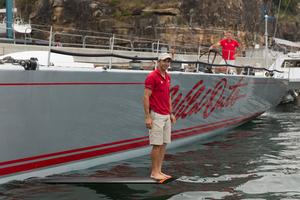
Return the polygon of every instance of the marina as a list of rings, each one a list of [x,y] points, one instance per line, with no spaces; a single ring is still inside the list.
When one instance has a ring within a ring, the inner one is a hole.
[[[82,52],[59,46],[52,46],[54,34],[50,31],[48,51],[22,51],[2,56],[1,77],[0,77],[2,101],[7,107],[2,112],[3,119],[0,124],[1,129],[6,139],[1,141],[0,183],[16,180],[23,180],[34,177],[43,177],[83,169],[149,154],[149,149],[147,131],[143,126],[143,110],[139,100],[142,94],[145,77],[155,66],[156,56],[162,53],[158,42],[156,52],[147,52],[114,50],[117,39],[113,36],[110,40],[110,49],[99,53],[89,53],[85,47]],[[259,116],[280,103],[289,90],[289,77],[269,76],[265,74],[281,74],[286,72],[275,69],[271,70],[261,67],[224,65],[215,63],[209,60],[210,55],[215,58],[218,52],[208,51],[207,55],[177,54],[169,68],[169,72],[172,77],[173,83],[170,90],[173,110],[177,122],[172,131],[172,142],[167,148],[175,148],[221,134]],[[209,72],[226,67],[234,67],[241,72],[235,75]],[[192,71],[182,68],[183,64],[195,67]],[[204,62],[203,56],[208,56],[208,62]],[[95,59],[96,64],[92,64],[90,57]],[[19,126],[14,126],[10,121],[14,121]],[[180,60],[184,55],[188,56],[184,60]]]
[[[67,6],[66,1],[41,2],[37,1],[31,5],[24,1],[7,1],[0,3],[7,8],[0,10],[2,23],[0,27],[0,104],[5,106],[0,107],[0,199],[70,199],[74,198],[111,199],[299,199],[298,174],[299,170],[297,144],[293,141],[298,141],[298,114],[300,107],[298,96],[300,88],[300,42],[285,39],[299,39],[297,32],[293,35],[280,28],[285,14],[296,16],[300,3],[276,1],[256,2],[256,9],[247,3],[237,5],[234,1],[227,2],[229,6],[218,10],[219,17],[213,16],[203,8],[211,4],[182,1],[147,5],[143,2],[104,1],[79,1]],[[215,24],[222,15],[236,25],[219,26]],[[236,10],[239,20],[227,16],[226,11],[232,9]],[[165,125],[158,124],[163,115]],[[273,13],[278,8],[276,17],[267,15]],[[293,22],[288,25],[294,28],[298,21]],[[82,13],[79,18],[71,15],[75,13]],[[154,140],[159,131],[163,136]],[[251,16],[247,14],[250,7],[253,12]],[[196,6],[200,15],[194,15]],[[86,23],[82,24],[80,18],[84,18]],[[286,9],[282,15],[281,6]]]

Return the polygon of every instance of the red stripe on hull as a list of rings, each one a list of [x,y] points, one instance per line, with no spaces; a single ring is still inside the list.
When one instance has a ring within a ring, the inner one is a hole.
[[[0,175],[2,176],[32,170],[40,168],[54,166],[60,164],[67,163],[80,160],[89,159],[101,156],[119,152],[130,150],[147,146],[149,143],[147,139],[143,141],[134,142],[129,144],[124,144],[114,147],[109,147],[104,149],[89,151],[91,152],[86,152],[54,158],[29,163],[21,164],[15,166],[5,167],[0,169]],[[251,118],[261,115],[257,113],[247,117],[232,119],[230,120],[232,121],[226,120],[223,123],[217,122],[213,124],[206,125],[207,127],[200,126],[187,131],[183,131],[183,133],[172,134],[172,139],[177,139],[184,138],[195,135],[201,134],[221,128],[225,128],[235,124],[240,123]],[[79,151],[78,149],[76,150],[69,150],[72,151]],[[146,137],[142,137],[138,139],[144,138],[148,138]],[[123,143],[121,141],[115,143]],[[132,139],[133,142],[137,139]],[[14,161],[7,161],[12,163]],[[18,161],[23,160],[22,158]],[[90,146],[86,148],[91,148]],[[42,155],[40,158],[44,156]],[[110,144],[105,144],[108,145]],[[55,153],[58,154],[60,153]]]
[[[58,152],[47,154],[36,156],[19,159],[2,162],[0,162],[0,166],[18,163],[21,162],[25,162],[27,161],[40,159],[50,157],[58,156],[66,154],[76,153],[77,152],[90,150],[98,148],[111,146],[125,143],[132,142],[139,140],[146,139],[149,137],[147,136],[142,136],[144,137],[135,138],[109,143],[97,145],[75,149]],[[195,129],[204,128],[208,126],[213,126],[227,122],[231,122],[232,123],[233,121],[242,119],[244,118],[238,117],[236,118],[228,119],[221,121],[208,124],[204,124],[191,127],[183,129],[172,131],[172,139],[174,136],[174,140],[177,136],[177,135],[183,132],[188,131]],[[257,115],[261,115],[259,114],[254,114]]]
[[[17,163],[20,162],[24,162],[32,160],[36,160],[38,159],[50,157],[57,156],[65,154],[74,153],[82,151],[91,150],[91,149],[105,147],[120,144],[135,141],[147,138],[147,136],[144,137],[136,138],[119,141],[105,144],[98,145],[92,146],[76,149],[63,151],[54,153],[41,155],[37,156],[30,157],[14,160],[7,161],[3,162],[0,163],[0,166]]]
[[[6,175],[35,169],[45,167],[61,164],[79,160],[86,159],[108,154],[122,151],[130,149],[134,149],[140,147],[148,145],[149,142],[146,140],[147,141],[138,142],[125,145],[123,145],[116,147],[112,147],[104,149],[73,155],[60,157],[58,158],[54,158],[46,160],[38,161],[30,163],[18,165],[16,166],[8,167],[0,169],[0,175]]]

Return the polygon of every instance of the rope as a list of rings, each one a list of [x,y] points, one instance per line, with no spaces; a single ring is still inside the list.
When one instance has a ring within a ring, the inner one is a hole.
[[[36,70],[38,66],[37,61],[37,59],[35,58],[31,58],[27,60],[24,59],[20,60],[15,59],[9,56],[7,57],[6,57],[2,59],[0,59],[0,64],[11,63],[13,65],[18,65],[22,66],[25,70]]]
[[[158,57],[142,57],[132,56],[128,56],[112,53],[107,53],[103,54],[99,53],[95,54],[67,52],[67,51],[60,50],[54,49],[49,50],[53,53],[56,53],[66,55],[84,57],[112,57],[119,58],[136,61],[139,60],[147,60],[151,61],[158,60]],[[208,66],[213,67],[222,67],[227,66],[235,68],[242,68],[240,69],[248,68],[256,70],[260,70],[263,71],[283,73],[283,71],[274,70],[270,70],[266,68],[261,68],[250,66],[239,66],[233,65],[226,63],[225,65],[223,64],[219,64],[207,63],[199,61],[186,61],[176,60],[172,60],[172,63],[178,63],[195,64],[199,64]],[[202,56],[206,53],[207,53],[211,52],[211,50],[206,52],[205,52],[200,56]],[[221,55],[219,52],[213,51],[213,52],[218,53]]]

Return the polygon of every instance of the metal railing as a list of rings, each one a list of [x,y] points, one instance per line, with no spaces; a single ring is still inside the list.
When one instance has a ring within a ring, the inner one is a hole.
[[[59,32],[55,32],[53,35],[52,44],[56,45],[56,46],[60,45],[67,46],[84,47],[83,39],[83,35],[75,34],[65,33]],[[80,43],[74,43],[71,41],[78,41],[78,40],[82,42]],[[67,42],[62,43],[62,39],[64,38],[68,38],[64,40]],[[80,39],[77,39],[78,38]]]
[[[131,40],[127,39],[117,38],[113,35],[114,36],[110,38],[110,41],[111,49],[128,50],[133,50],[133,42]],[[123,44],[124,46],[121,45]]]
[[[139,51],[144,52],[158,52],[169,51],[173,48],[176,48],[176,52],[185,53],[197,53],[198,46],[196,45],[193,46],[189,45],[170,45],[169,43],[162,41],[153,39],[149,39],[134,37],[129,37],[125,38],[121,35],[98,32],[93,32],[79,33],[67,33],[55,31],[52,38],[51,45],[54,46],[74,47],[107,49],[120,50]],[[14,38],[10,39],[0,38],[3,41],[16,43],[20,44],[31,45],[48,45],[49,41],[44,38],[49,38],[50,34],[50,30],[46,30],[47,26],[33,25],[31,27],[31,33],[29,34],[14,33]]]
[[[88,35],[83,37],[83,47],[86,48],[92,47],[93,48],[99,48],[110,49],[110,37],[94,36],[90,36]],[[93,39],[92,41],[94,42],[93,44],[87,43],[88,39]],[[95,40],[96,41],[99,41],[103,44],[95,44]]]

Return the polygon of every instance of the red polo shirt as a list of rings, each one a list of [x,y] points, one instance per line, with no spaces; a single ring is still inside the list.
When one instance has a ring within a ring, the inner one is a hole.
[[[223,59],[228,60],[235,60],[235,58],[236,48],[240,46],[238,42],[237,41],[233,39],[230,41],[226,40],[228,39],[224,39],[220,41],[220,45],[222,46],[222,55]]]
[[[171,81],[170,77],[166,72],[165,77],[166,78],[163,77],[158,69],[156,69],[156,70],[150,73],[147,77],[145,81],[145,88],[149,89],[153,92],[152,93],[149,100],[150,102],[150,110],[152,110],[157,113],[164,115],[166,115],[170,114],[170,104],[169,100],[170,96],[170,87]]]

